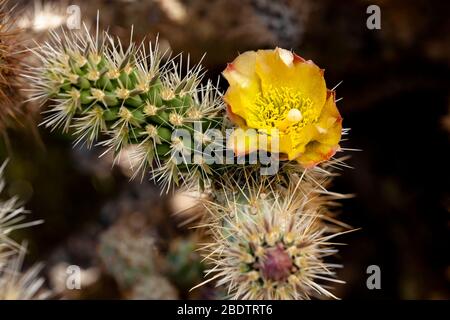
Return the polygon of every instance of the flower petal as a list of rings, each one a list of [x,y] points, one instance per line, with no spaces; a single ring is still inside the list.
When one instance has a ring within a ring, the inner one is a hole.
[[[328,95],[327,100],[323,109],[320,117],[316,125],[317,133],[315,140],[321,143],[331,145],[337,145],[341,139],[342,127],[342,118],[337,108],[335,100],[335,91],[328,91]]]
[[[251,89],[243,90],[236,86],[230,86],[226,92],[224,96],[224,100],[230,107],[230,111],[235,114],[247,120],[248,117],[251,116],[252,108],[255,100],[255,96],[258,94],[259,90],[256,89],[252,90]]]
[[[311,125],[296,130],[292,132],[289,132],[281,136],[280,141],[280,151],[287,154],[289,160],[293,160],[297,158],[301,154],[305,152],[306,145],[313,139],[316,133],[315,128]]]
[[[326,84],[323,75],[323,70],[321,69],[311,61],[306,61],[296,55],[292,55],[292,63],[286,63],[287,60],[285,51],[275,50],[259,50],[256,59],[256,63],[255,70],[261,80],[261,85],[263,90],[273,87],[287,87],[294,88],[300,92],[307,98],[311,99],[315,108],[322,108],[326,100],[327,93]]]
[[[318,141],[313,141],[308,143],[306,147],[305,152],[296,159],[300,164],[306,168],[310,168],[315,166],[321,162],[328,160],[334,155],[339,148],[338,145],[331,146],[317,142]]]
[[[244,118],[233,112],[230,105],[228,103],[226,110],[228,118],[235,124],[239,126],[241,128],[245,128],[247,127],[245,118]]]
[[[228,64],[226,69],[223,71],[223,75],[227,80],[231,86],[236,85],[244,88],[254,81],[256,76],[255,68],[257,52],[253,51],[248,51],[239,55],[233,62]]]

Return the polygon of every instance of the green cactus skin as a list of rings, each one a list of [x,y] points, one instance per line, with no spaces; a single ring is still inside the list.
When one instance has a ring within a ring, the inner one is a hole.
[[[52,41],[45,44],[35,51],[42,63],[42,67],[31,69],[30,78],[33,84],[33,99],[39,100],[48,106],[43,124],[53,129],[61,127],[65,133],[70,130],[76,138],[76,144],[81,143],[90,147],[97,142],[118,156],[127,146],[134,146],[130,154],[137,164],[136,174],[144,173],[149,167],[154,178],[160,182],[166,191],[174,184],[193,179],[204,179],[211,170],[207,164],[194,164],[191,157],[179,165],[173,164],[172,150],[192,153],[194,144],[194,134],[189,141],[173,138],[173,134],[176,129],[185,129],[193,134],[195,130],[194,122],[199,122],[203,131],[215,127],[221,127],[224,107],[220,94],[211,82],[201,86],[203,71],[199,65],[182,69],[182,57],[169,59],[166,53],[161,51],[157,41],[146,50],[144,44],[137,45],[132,42],[126,51],[119,42],[105,32],[101,37],[91,35],[86,28],[80,33],[70,32],[62,36],[54,33]]]

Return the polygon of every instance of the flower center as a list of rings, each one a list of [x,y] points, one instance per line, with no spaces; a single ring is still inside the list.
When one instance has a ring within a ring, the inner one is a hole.
[[[261,273],[265,279],[275,281],[285,281],[291,274],[291,270],[293,266],[292,259],[282,246],[277,246],[265,250],[265,254],[263,258],[260,269]]]
[[[266,86],[258,95],[255,101],[255,106],[254,113],[250,120],[255,122],[256,128],[263,129],[268,129],[275,128],[285,132],[290,127],[303,127],[311,123],[316,121],[320,114],[320,108],[314,105],[312,101],[301,93],[293,88],[285,87],[279,87],[275,88],[271,86]]]

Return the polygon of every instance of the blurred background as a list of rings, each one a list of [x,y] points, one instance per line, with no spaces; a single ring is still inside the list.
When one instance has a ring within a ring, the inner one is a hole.
[[[329,89],[340,83],[336,95],[343,98],[338,104],[346,127],[351,129],[349,137],[341,146],[363,150],[347,153],[352,156],[347,162],[354,169],[347,169],[334,181],[333,191],[356,194],[354,198],[343,202],[339,219],[361,230],[341,237],[340,241],[349,244],[340,248],[338,259],[344,266],[338,276],[348,283],[336,287],[335,294],[345,299],[450,299],[450,214],[449,170],[450,104],[450,34],[449,3],[445,1],[405,0],[366,1],[360,0],[150,0],[28,1],[13,1],[20,11],[18,22],[35,41],[46,41],[49,30],[65,25],[68,5],[79,4],[82,19],[87,25],[94,26],[98,9],[100,13],[100,25],[127,42],[134,24],[133,40],[154,39],[158,34],[162,45],[175,53],[189,53],[192,62],[199,62],[206,51],[202,63],[208,71],[207,78],[216,79],[228,63],[245,50],[280,47],[291,49],[325,69],[325,76]],[[91,299],[100,298],[221,298],[222,292],[209,286],[189,292],[189,288],[201,281],[204,267],[194,245],[200,240],[172,214],[186,206],[189,199],[181,196],[161,198],[157,187],[147,180],[130,182],[126,162],[113,166],[109,156],[98,158],[103,150],[72,147],[70,136],[38,127],[40,116],[36,106],[27,106],[27,121],[8,130],[0,146],[0,160],[10,159],[6,174],[7,186],[6,195],[18,195],[35,218],[44,219],[45,224],[15,233],[18,239],[27,239],[30,252],[26,260],[27,266],[39,260],[45,262],[46,285],[56,293],[54,297]],[[82,270],[83,290],[67,290],[65,286],[67,265],[78,265]],[[378,265],[381,270],[381,290],[367,290],[368,265]],[[381,29],[368,30],[366,22],[370,15],[365,10],[374,3],[381,8]],[[226,90],[226,82],[220,79],[221,89]]]

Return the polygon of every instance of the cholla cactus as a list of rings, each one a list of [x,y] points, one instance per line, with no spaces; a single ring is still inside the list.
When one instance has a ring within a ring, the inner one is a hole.
[[[99,255],[108,273],[114,277],[120,287],[127,292],[127,297],[133,299],[176,299],[178,295],[177,291],[171,283],[160,273],[159,268],[160,260],[152,237],[144,233],[138,233],[128,229],[122,225],[117,225],[112,227],[101,236],[99,248],[98,249]]]
[[[332,158],[340,148],[341,135],[347,133],[342,128],[342,119],[337,108],[334,90],[327,90],[323,72],[318,66],[285,49],[277,48],[273,50],[248,51],[242,54],[227,66],[223,74],[231,85],[224,97],[229,118],[239,127],[257,129],[252,131],[236,131],[231,135],[237,138],[227,141],[227,145],[239,156],[261,150],[260,138],[273,139],[277,135],[280,144],[262,147],[280,155],[282,162],[279,172],[269,178],[260,175],[257,166],[228,168],[226,177],[215,179],[223,187],[211,190],[212,199],[204,204],[209,213],[206,225],[213,235],[213,241],[205,246],[206,258],[212,265],[207,274],[217,273],[207,281],[217,280],[217,285],[226,285],[231,298],[254,299],[306,299],[315,296],[336,298],[323,282],[337,282],[333,269],[336,265],[326,263],[324,258],[336,252],[331,246],[330,240],[340,234],[343,224],[337,224],[329,209],[336,199],[345,197],[325,190],[333,174],[330,169],[343,163],[338,159]]]
[[[176,150],[181,154],[194,149],[193,137],[187,140],[177,137],[173,139],[173,132],[178,129],[184,129],[194,134],[198,131],[193,123],[199,123],[202,132],[221,124],[217,119],[223,109],[223,103],[213,84],[209,82],[204,86],[199,86],[204,72],[200,66],[191,67],[188,62],[184,69],[180,57],[166,60],[168,55],[161,51],[157,43],[146,48],[144,44],[137,45],[132,42],[126,50],[120,42],[105,32],[101,36],[98,31],[92,37],[86,26],[80,33],[73,31],[60,35],[54,32],[51,41],[34,51],[42,61],[42,67],[32,68],[30,78],[33,82],[32,98],[43,102],[52,101],[43,124],[53,129],[62,128],[66,133],[70,128],[77,139],[77,143],[82,142],[90,146],[102,136],[103,140],[99,143],[115,153],[117,157],[129,146],[135,147],[131,157],[137,168],[137,172],[143,172],[146,168],[155,166],[159,169],[153,172],[155,178],[168,190],[173,183],[178,183],[180,179],[191,180],[195,177],[205,177],[210,169],[205,163],[193,164],[191,159],[183,158],[181,163],[176,163],[171,151]]]
[[[142,279],[137,285],[132,288],[129,294],[128,298],[138,300],[146,299],[149,300],[173,300],[178,298],[178,292],[170,282],[164,276],[158,275],[152,275]]]
[[[197,284],[201,279],[203,274],[204,266],[201,261],[201,257],[197,250],[197,245],[201,238],[199,237],[192,237],[188,238],[179,238],[172,241],[166,258],[167,272],[168,275],[175,284],[184,289],[190,289],[193,284]]]
[[[15,19],[12,10],[8,8],[7,0],[0,0],[0,130],[2,131],[22,114],[22,98],[20,92],[22,83],[20,75],[22,71],[23,67],[24,48],[22,48],[22,35],[19,29],[15,25]]]
[[[131,287],[140,282],[141,277],[157,274],[157,255],[153,238],[142,234],[137,235],[125,228],[118,226],[111,228],[101,235],[100,242],[98,250],[101,261],[102,260],[107,272],[113,276],[121,287],[126,288]]]
[[[204,73],[199,66],[183,69],[180,58],[166,60],[157,43],[148,47],[131,42],[127,48],[107,33],[91,35],[86,27],[80,32],[52,33],[52,40],[34,51],[43,63],[41,67],[32,69],[33,99],[50,102],[43,124],[53,129],[61,128],[67,133],[70,129],[77,138],[76,143],[85,143],[90,147],[96,142],[119,156],[127,150],[138,173],[150,168],[153,177],[168,191],[174,184],[181,184],[191,192],[204,191],[200,198],[208,213],[201,216],[213,240],[204,247],[211,266],[207,274],[217,273],[204,283],[217,279],[217,285],[227,285],[230,298],[259,299],[305,299],[318,296],[335,298],[325,283],[336,282],[333,264],[325,262],[326,257],[336,252],[330,240],[341,233],[343,224],[337,224],[329,209],[340,196],[325,189],[333,174],[329,169],[342,164],[334,155],[341,150],[342,119],[337,108],[334,90],[327,89],[322,68],[284,49],[252,51],[241,54],[223,73],[231,85],[224,97],[230,121],[242,129],[252,128],[251,133],[231,133],[231,143],[213,139],[207,133],[209,129],[224,129],[233,125],[222,117],[225,106],[213,84],[199,85]],[[195,159],[198,141],[204,146],[214,144],[239,156],[245,156],[263,149],[279,155],[280,170],[270,178],[260,173],[261,163],[213,165]],[[108,247],[118,239],[115,234],[103,238],[102,255],[108,258],[111,251]],[[259,138],[274,141],[279,133],[279,145],[261,146]],[[177,129],[186,129],[190,137],[177,136]],[[128,269],[127,258],[120,268]],[[144,288],[153,288],[153,283],[147,283]]]
[[[307,299],[320,296],[336,298],[334,294],[329,291],[327,283],[343,283],[336,279],[333,269],[340,266],[325,262],[324,258],[337,252],[332,246],[331,239],[341,234],[337,229],[343,229],[336,226],[325,224],[323,218],[327,211],[320,211],[316,205],[310,203],[322,192],[305,180],[292,177],[287,188],[271,183],[266,183],[249,178],[238,188],[234,187],[238,181],[232,181],[224,185],[222,191],[216,191],[214,201],[203,200],[205,208],[209,211],[210,222],[205,224],[212,234],[214,240],[204,246],[206,260],[213,266],[206,273],[213,276],[200,285],[216,279],[218,286],[227,285],[230,298],[235,299]],[[331,193],[327,196],[337,198],[340,196]],[[327,206],[319,206],[325,210]],[[318,200],[323,204],[327,201]]]

